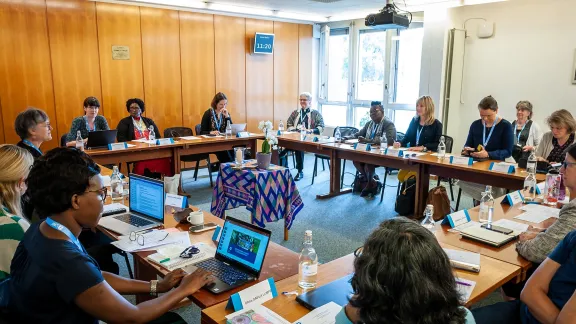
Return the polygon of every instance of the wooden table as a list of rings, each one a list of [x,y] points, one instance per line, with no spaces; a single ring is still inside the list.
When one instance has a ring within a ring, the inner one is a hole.
[[[485,256],[481,256],[481,269],[480,273],[476,273],[460,270],[454,270],[455,277],[476,281],[476,285],[469,300],[466,304],[467,307],[477,302],[498,288],[504,283],[517,276],[521,271],[519,267],[500,261]],[[262,304],[272,310],[290,322],[295,321],[308,313],[308,309],[298,303],[294,295],[286,296],[281,294],[277,297]],[[353,266],[354,258],[353,253],[325,264],[319,266],[318,286],[321,286],[345,276],[353,272]],[[226,323],[225,316],[233,312],[231,309],[226,309],[226,303],[221,303],[202,311],[201,320],[202,324]],[[302,289],[298,287],[298,276],[296,275],[276,283],[277,292],[298,290],[297,291],[302,294]],[[445,248],[459,250],[459,248],[443,243],[440,244]]]

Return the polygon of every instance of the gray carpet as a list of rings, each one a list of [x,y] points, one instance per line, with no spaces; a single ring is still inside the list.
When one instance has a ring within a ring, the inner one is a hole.
[[[370,201],[356,195],[348,194],[325,200],[317,200],[315,195],[328,192],[329,188],[329,176],[328,167],[324,172],[319,160],[318,173],[314,185],[311,185],[314,158],[314,154],[305,154],[305,178],[296,183],[305,206],[296,217],[290,232],[290,237],[288,241],[283,241],[283,222],[267,224],[266,228],[271,231],[273,241],[294,251],[299,252],[302,245],[304,230],[313,230],[313,244],[318,254],[320,262],[325,263],[351,253],[360,246],[373,229],[382,221],[396,216],[394,209],[395,200],[398,181],[395,172],[387,178],[384,198],[381,203],[379,196]],[[212,195],[212,191],[206,169],[201,169],[197,182],[192,177],[193,171],[183,171],[183,186],[185,191],[191,195],[189,203],[209,212]],[[176,310],[189,323],[200,323],[200,309],[194,305]],[[227,211],[227,215],[249,222],[251,217],[245,207]],[[477,307],[491,304],[503,300],[497,291],[474,306]],[[354,169],[352,162],[348,161],[346,167],[346,173],[343,184],[350,185],[354,177]],[[460,209],[472,208],[472,199],[463,195],[461,199]],[[123,276],[128,277],[128,273],[123,259],[117,258]],[[384,168],[378,168],[377,172],[382,180]],[[126,296],[130,301],[134,303],[134,296]],[[454,189],[455,199],[458,192],[457,185]],[[291,158],[288,165],[293,168]],[[435,180],[430,186],[436,186]],[[296,171],[292,169],[292,174],[295,175]],[[216,180],[216,172],[212,177]],[[454,201],[451,207],[455,207]]]

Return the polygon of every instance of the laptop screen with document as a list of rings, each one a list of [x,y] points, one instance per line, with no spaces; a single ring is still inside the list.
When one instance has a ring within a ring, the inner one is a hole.
[[[165,195],[164,190],[164,184],[161,180],[156,180],[131,174],[129,182],[130,192],[130,210],[150,217],[162,222],[164,218],[164,199]]]
[[[269,235],[264,234],[265,232],[260,233],[250,228],[246,227],[227,219],[223,227],[217,250],[218,253],[243,265],[249,268],[259,272],[262,266],[268,245],[269,241]]]

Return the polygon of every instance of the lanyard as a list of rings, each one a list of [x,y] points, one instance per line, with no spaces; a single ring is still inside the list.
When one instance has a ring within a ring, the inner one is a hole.
[[[420,146],[419,145],[421,134],[422,132],[425,127],[426,126],[422,126],[418,132],[418,130],[417,128],[416,135],[416,146]]]
[[[528,120],[523,126],[519,133],[517,133],[517,127],[514,127],[515,135],[518,134],[517,137],[517,143],[520,143],[520,139],[521,135],[525,128],[528,122]]]
[[[497,124],[499,120],[499,118],[497,118],[495,122],[492,126],[490,132],[488,136],[488,138],[486,138],[486,124],[487,123],[483,122],[483,146],[486,148],[487,145]]]
[[[32,143],[28,140],[23,140],[23,142],[27,145],[31,147],[37,151],[42,155],[43,155],[42,151]]]
[[[303,125],[303,121],[304,117],[308,115],[307,114],[309,110],[308,109],[303,113],[302,109],[300,112],[300,125]],[[311,120],[311,116],[310,116],[307,121],[309,125],[311,125],[310,118]],[[305,125],[304,125],[306,128],[310,128],[312,127],[306,127],[307,126]]]
[[[214,109],[212,109],[212,113],[216,127],[216,130],[220,131],[220,129],[222,122],[222,114],[219,115],[219,119],[217,121],[216,116]]]
[[[85,252],[82,246],[77,237],[74,236],[70,231],[70,230],[61,224],[53,220],[49,217],[47,218],[46,219],[46,223],[51,227],[63,233],[70,238],[71,241],[79,248],[81,252]]]
[[[371,135],[369,139],[372,140],[375,138],[375,135],[380,125],[380,124],[381,123],[377,124],[373,122],[372,121],[371,129],[372,127]]]
[[[86,127],[89,133],[90,132],[96,131],[96,127],[95,120],[94,121],[94,125],[93,129],[90,129],[88,121],[86,117],[84,115],[85,124],[86,122]]]

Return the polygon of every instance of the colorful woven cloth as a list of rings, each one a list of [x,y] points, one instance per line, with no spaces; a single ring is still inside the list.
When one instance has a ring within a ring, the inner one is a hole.
[[[290,172],[287,168],[271,165],[269,170],[260,170],[250,166],[254,164],[247,163],[248,167],[240,170],[234,169],[235,163],[222,163],[213,193],[211,208],[211,213],[221,218],[225,216],[225,210],[245,206],[252,214],[252,222],[263,228],[266,222],[274,222],[285,218],[285,227],[290,229],[297,213],[304,207],[303,203]]]

